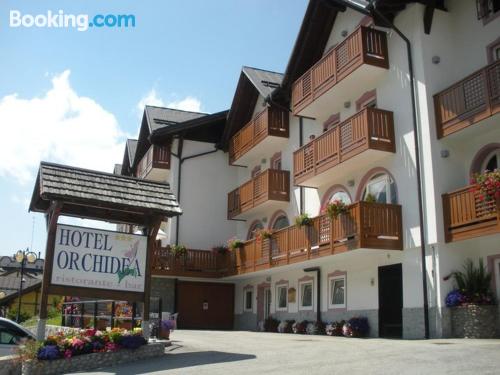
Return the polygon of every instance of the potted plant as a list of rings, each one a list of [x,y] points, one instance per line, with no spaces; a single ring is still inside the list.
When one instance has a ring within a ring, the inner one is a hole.
[[[347,206],[343,201],[336,199],[328,204],[326,207],[326,212],[329,217],[331,220],[336,219],[339,215],[347,213]]]
[[[500,170],[497,169],[493,171],[486,171],[482,173],[477,174],[472,178],[471,183],[474,185],[473,190],[475,191],[479,191],[479,199],[487,201],[500,201]]]
[[[244,246],[244,242],[236,238],[231,238],[233,239],[228,240],[228,248],[232,250],[235,250],[240,249]]]
[[[364,200],[365,202],[370,203],[376,203],[377,199],[376,198],[373,194],[369,193],[365,196]]]
[[[292,329],[293,333],[298,334],[304,334],[306,333],[306,329],[309,322],[306,320],[304,320],[300,322],[298,321],[294,323],[293,322]]]
[[[269,316],[264,322],[264,331],[267,332],[278,332],[278,327],[280,323],[280,321],[276,319],[271,316]]]
[[[311,335],[324,335],[325,333],[325,325],[323,322],[319,321],[314,321],[316,322],[309,322],[306,327],[306,334]]]
[[[282,320],[278,326],[278,332],[281,333],[293,333],[292,327],[295,322],[294,320]]]
[[[175,326],[175,322],[174,321],[170,319],[165,319],[167,320],[161,320],[160,325],[160,338],[163,339],[169,340],[170,333],[174,330]]]
[[[347,337],[365,337],[368,335],[370,327],[369,326],[368,319],[365,317],[353,317],[346,322],[343,327],[343,335]]]
[[[262,229],[260,230],[259,230],[256,236],[256,238],[260,241],[261,241],[272,238],[272,231],[268,229]]]
[[[340,320],[342,321],[336,321],[329,324],[325,327],[325,331],[326,335],[333,336],[343,336],[343,326],[344,326],[346,322],[345,320]]]
[[[312,225],[312,220],[308,214],[307,213],[303,213],[301,214],[295,218],[295,222],[297,226],[301,228],[301,227],[308,226]]]
[[[493,295],[491,291],[491,283],[492,275],[485,269],[482,259],[479,259],[477,268],[471,259],[466,259],[461,271],[454,271],[451,275],[455,281],[454,289],[448,293],[445,302],[450,309],[451,315],[452,336],[456,337],[475,338],[491,338],[495,336],[495,331],[497,315],[497,308],[494,304]]]
[[[212,253],[215,255],[222,255],[228,253],[229,249],[227,245],[221,244],[222,245],[217,245],[212,247]]]
[[[177,258],[178,257],[184,256],[187,254],[187,250],[186,246],[182,245],[171,245],[170,247],[170,251],[172,255]]]

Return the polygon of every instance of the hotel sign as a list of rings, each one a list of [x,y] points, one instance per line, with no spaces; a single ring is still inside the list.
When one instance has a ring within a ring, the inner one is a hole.
[[[79,287],[131,292],[144,293],[146,268],[147,237],[138,235],[58,224],[57,229],[52,269],[51,284],[72,287]]]

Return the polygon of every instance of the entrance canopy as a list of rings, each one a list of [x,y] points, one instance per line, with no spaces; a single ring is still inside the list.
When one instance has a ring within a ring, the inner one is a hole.
[[[30,206],[30,211],[46,213],[50,209],[51,203],[56,201],[62,203],[60,213],[62,215],[121,223],[127,223],[140,226],[151,226],[153,218],[163,218],[176,216],[183,214],[174,195],[170,192],[168,184],[149,181],[107,173],[44,162],[41,162]]]

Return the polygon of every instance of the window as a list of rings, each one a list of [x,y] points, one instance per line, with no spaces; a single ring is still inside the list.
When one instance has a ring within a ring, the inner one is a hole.
[[[340,190],[335,192],[334,192],[328,200],[327,204],[328,203],[330,203],[334,201],[339,200],[346,204],[350,204],[352,202],[348,193],[342,190]]]
[[[486,23],[490,21],[496,13],[500,11],[500,0],[476,0],[477,11],[478,19],[483,19],[484,23]]]
[[[282,166],[281,157],[281,152],[278,152],[271,157],[270,164],[271,169],[280,170],[281,170]]]
[[[277,286],[277,310],[286,310],[288,301],[287,298],[287,287],[288,286],[285,285],[281,286]]]
[[[365,108],[376,108],[377,106],[376,90],[366,91],[363,95],[356,100],[356,110],[359,111]]]
[[[340,123],[340,113],[337,113],[332,115],[324,122],[323,127],[323,132],[327,132],[326,131],[335,127]]]
[[[300,307],[304,310],[312,310],[313,298],[313,285],[312,281],[310,282],[305,282],[300,285]]]
[[[260,175],[261,170],[261,166],[259,165],[255,167],[254,167],[251,172],[251,178],[255,178],[259,173]]]
[[[5,323],[0,326],[0,344],[9,345],[16,345],[22,342],[28,335],[24,332],[17,328],[13,326],[7,326]]]
[[[340,276],[338,277],[334,277],[330,278],[330,282],[329,285],[330,289],[329,308],[341,308],[346,307],[346,276]]]
[[[253,307],[253,291],[251,290],[246,290],[245,292],[245,296],[244,307],[245,311],[251,311]]]
[[[481,171],[487,171],[485,170],[491,171],[495,171],[493,170],[499,169],[500,163],[500,149],[495,149],[486,156],[481,167]]]
[[[272,229],[275,230],[279,230],[287,227],[290,225],[289,222],[288,218],[284,215],[281,215],[277,217],[273,224]]]
[[[261,230],[265,228],[264,227],[261,221],[255,221],[251,226],[248,233],[247,238],[247,240],[250,240],[256,237],[257,233]]]
[[[397,204],[396,188],[395,183],[389,175],[385,173],[380,173],[375,175],[374,175],[366,185],[364,190],[362,199],[366,200],[368,196],[373,197],[377,203]]]

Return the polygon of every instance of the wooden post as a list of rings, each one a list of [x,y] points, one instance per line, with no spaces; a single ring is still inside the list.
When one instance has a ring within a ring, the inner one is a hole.
[[[85,319],[84,314],[85,316],[85,304],[83,301],[81,304],[80,323],[80,327],[81,329],[85,328],[84,319]]]
[[[93,320],[93,328],[96,329],[97,329],[97,324],[98,306],[98,302],[96,301],[94,301],[94,305]]]
[[[115,307],[115,303],[113,300],[111,303],[111,320],[110,327],[113,328],[114,328],[114,317]]]
[[[148,233],[146,255],[145,273],[144,294],[144,301],[142,321],[142,325],[143,333],[146,339],[150,338],[149,337],[149,328],[150,306],[151,282],[151,260],[154,249],[156,242],[156,238],[163,218],[155,217],[152,222],[151,226],[148,227]]]
[[[51,281],[52,270],[57,228],[57,221],[62,208],[62,203],[57,201],[53,201],[47,213],[47,231],[46,252],[42,284],[42,289],[40,301],[39,316],[39,320],[37,328],[37,339],[42,341],[45,337],[45,328],[47,316],[47,309],[49,289],[49,285]]]

